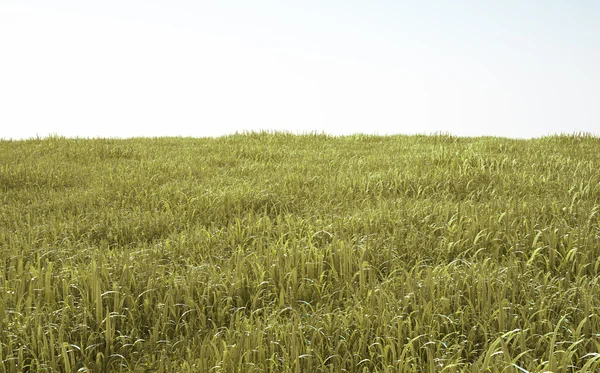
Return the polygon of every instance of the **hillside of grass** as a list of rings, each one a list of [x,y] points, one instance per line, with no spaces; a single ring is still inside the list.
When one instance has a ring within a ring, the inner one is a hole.
[[[0,142],[0,373],[41,372],[596,372],[600,369],[600,138],[589,135],[567,135],[528,140],[434,136],[331,136],[313,134],[247,133],[216,138],[96,139],[50,138]]]

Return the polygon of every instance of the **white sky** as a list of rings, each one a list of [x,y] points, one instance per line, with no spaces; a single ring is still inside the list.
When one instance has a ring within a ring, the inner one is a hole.
[[[574,0],[353,1],[349,0],[253,1],[132,0],[70,1],[0,0],[0,138],[24,138],[54,134],[76,137],[187,136],[215,136],[245,130],[323,131],[331,134],[366,133],[429,133],[438,131],[470,136],[487,135],[530,138],[553,133],[582,131],[600,134],[600,0]]]

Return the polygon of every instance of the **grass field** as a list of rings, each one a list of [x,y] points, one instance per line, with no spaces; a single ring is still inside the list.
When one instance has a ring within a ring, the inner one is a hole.
[[[249,133],[210,139],[174,138],[114,140],[50,138],[0,142],[0,372],[380,372],[600,372],[600,138],[589,135],[563,135],[530,140],[436,136],[362,136],[332,137],[317,134]]]

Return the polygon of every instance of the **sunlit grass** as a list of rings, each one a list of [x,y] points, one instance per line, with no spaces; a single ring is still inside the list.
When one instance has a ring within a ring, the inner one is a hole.
[[[585,134],[555,136],[532,140],[438,136],[363,136],[332,137],[317,134],[250,133],[211,139],[172,138],[116,140],[51,138],[0,142],[0,372],[393,372],[600,372],[600,138]]]

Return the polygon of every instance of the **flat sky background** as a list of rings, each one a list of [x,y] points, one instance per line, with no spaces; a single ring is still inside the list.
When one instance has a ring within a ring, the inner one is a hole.
[[[589,132],[600,136],[600,0],[557,0],[369,1],[333,0],[271,1],[113,0],[93,1],[71,0],[0,0],[0,138],[28,138],[53,134],[71,137],[212,136],[252,130],[282,130],[296,133],[323,132],[336,135],[356,133],[403,134],[446,132],[462,136],[497,136],[527,138],[559,133]]]

